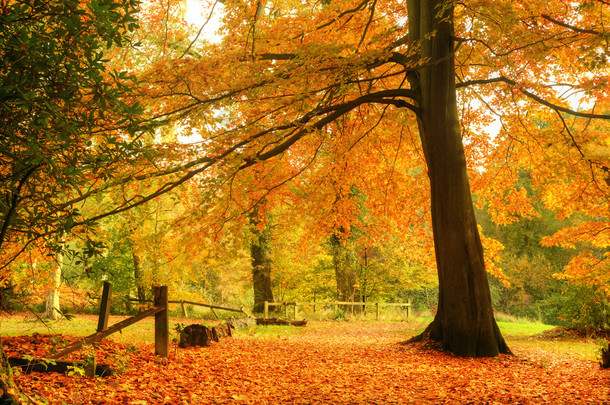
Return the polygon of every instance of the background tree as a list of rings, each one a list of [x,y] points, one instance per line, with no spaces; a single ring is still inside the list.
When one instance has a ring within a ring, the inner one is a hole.
[[[61,315],[61,311],[59,291],[61,284],[62,271],[64,259],[61,251],[56,253],[54,263],[55,264],[52,278],[53,284],[51,288],[47,291],[45,304],[46,306],[44,317],[49,319],[56,320],[60,319]]]
[[[252,240],[250,246],[252,265],[252,274],[254,298],[253,312],[260,313],[264,312],[265,301],[274,302],[273,296],[271,275],[272,269],[271,248],[271,226],[269,222],[269,216],[266,211],[266,205],[264,200],[257,204],[250,214],[250,227]]]

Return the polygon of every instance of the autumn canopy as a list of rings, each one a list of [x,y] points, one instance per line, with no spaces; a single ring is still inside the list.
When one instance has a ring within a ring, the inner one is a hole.
[[[543,245],[582,247],[559,277],[597,287],[608,298],[608,273],[610,162],[608,128],[608,27],[610,3],[603,1],[468,1],[428,0],[204,1],[204,14],[197,27],[184,21],[187,10],[184,2],[73,1],[55,0],[46,5],[10,2],[0,4],[1,86],[2,141],[0,147],[1,280],[9,280],[17,260],[32,249],[60,251],[66,234],[82,239],[91,257],[102,247],[87,233],[109,217],[123,218],[103,231],[104,235],[122,234],[125,248],[170,240],[165,259],[174,264],[155,274],[153,282],[197,276],[182,269],[209,240],[233,243],[226,235],[245,226],[263,248],[269,220],[286,229],[307,229],[303,244],[326,239],[337,253],[353,237],[363,246],[395,244],[403,262],[437,266],[438,274],[438,309],[433,322],[417,340],[428,336],[456,355],[478,357],[510,352],[493,318],[488,272],[501,279],[506,277],[493,262],[498,246],[480,235],[473,203],[501,226],[539,215],[531,193],[517,183],[525,171],[538,201],[564,219],[578,213],[578,221],[542,239]],[[173,209],[165,220],[173,225],[156,241],[137,237],[137,229],[151,225],[153,204]],[[265,299],[266,257],[262,252],[253,272],[256,302]],[[220,24],[216,36],[202,33],[212,19]],[[143,260],[133,254],[134,272]],[[148,260],[159,268],[162,257]]]

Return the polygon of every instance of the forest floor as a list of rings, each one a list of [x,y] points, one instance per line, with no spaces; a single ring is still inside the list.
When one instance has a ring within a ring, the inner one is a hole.
[[[350,321],[346,322],[311,322],[305,327],[253,327],[209,346],[180,349],[173,343],[169,358],[155,357],[150,326],[137,324],[126,329],[127,340],[118,332],[95,347],[97,362],[111,365],[118,370],[117,376],[92,378],[75,375],[33,373],[14,376],[18,385],[35,403],[68,404],[278,404],[537,404],[610,404],[610,370],[601,368],[591,356],[592,341],[581,342],[555,335],[545,337],[505,334],[514,355],[482,359],[459,358],[447,353],[430,350],[420,344],[402,346],[400,342],[420,331],[425,324]],[[8,356],[44,356],[51,348],[51,335],[36,334],[27,336],[7,336],[7,322],[3,319],[2,343]],[[584,353],[577,347],[587,347]]]

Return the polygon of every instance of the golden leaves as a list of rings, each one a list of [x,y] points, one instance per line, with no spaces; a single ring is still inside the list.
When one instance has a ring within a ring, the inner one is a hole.
[[[407,334],[414,333],[412,327],[404,324],[336,323],[317,323],[313,322],[300,334],[281,337],[255,338],[240,336],[222,340],[208,348],[178,349],[167,363],[156,361],[151,344],[139,344],[140,351],[127,353],[124,346],[111,342],[103,343],[97,357],[115,365],[118,358],[124,358],[126,367],[121,375],[102,379],[94,379],[35,373],[17,376],[16,380],[21,389],[34,398],[41,396],[48,398],[51,404],[70,403],[108,404],[121,402],[158,404],[231,403],[255,404],[298,403],[352,404],[461,403],[513,404],[568,403],[572,404],[605,403],[609,400],[608,385],[610,374],[600,369],[596,362],[516,342],[510,344],[516,355],[482,359],[459,358],[447,353],[428,350],[421,344],[403,346],[396,344]],[[4,338],[9,355],[36,351],[26,338]]]

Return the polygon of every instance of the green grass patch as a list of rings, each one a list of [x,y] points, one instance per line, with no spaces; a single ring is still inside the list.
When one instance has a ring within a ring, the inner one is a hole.
[[[497,323],[502,333],[505,338],[514,337],[524,337],[535,336],[541,333],[555,328],[555,326],[545,324],[537,322],[532,322],[524,321],[520,320],[519,322],[497,321]]]
[[[96,332],[99,318],[95,315],[77,315],[70,319],[62,319],[55,321],[40,319],[31,314],[26,315],[20,314],[13,316],[2,316],[0,319],[0,327],[1,335],[8,336],[31,335],[35,333],[81,337],[87,336]],[[137,344],[143,342],[150,343],[154,343],[154,318],[150,317],[139,322],[109,336],[109,339],[126,344]],[[128,317],[127,316],[111,316],[108,323],[109,327],[110,326]],[[174,319],[170,319],[170,334],[176,334],[173,329]]]
[[[3,336],[31,335],[35,333],[82,337],[90,335],[96,332],[98,321],[98,317],[94,315],[78,315],[69,320],[63,319],[56,321],[42,320],[31,314],[26,316],[22,314],[15,316],[3,316],[0,320],[0,329]],[[154,343],[154,317],[149,317],[139,322],[109,336],[108,338],[120,343],[136,345],[140,343]],[[267,326],[254,326],[236,332],[236,336],[244,336],[262,338],[282,337],[301,333],[304,328],[284,325],[269,325]],[[220,322],[207,320],[169,317],[170,339],[180,337],[175,328],[178,323],[184,326],[197,323],[212,326]],[[127,316],[111,316],[108,323],[109,326],[127,318]]]
[[[97,320],[94,320],[89,317],[83,317],[77,316],[70,320],[65,319],[61,319],[57,321],[49,320],[41,320],[35,317],[23,317],[4,317],[0,319],[0,328],[2,331],[2,335],[14,336],[23,335],[31,335],[35,333],[46,334],[57,334],[75,336],[85,336],[94,333],[97,326]]]
[[[267,325],[263,326],[255,325],[245,329],[235,332],[236,336],[243,336],[259,338],[271,338],[286,337],[286,336],[299,334],[303,332],[303,327],[286,325]]]

